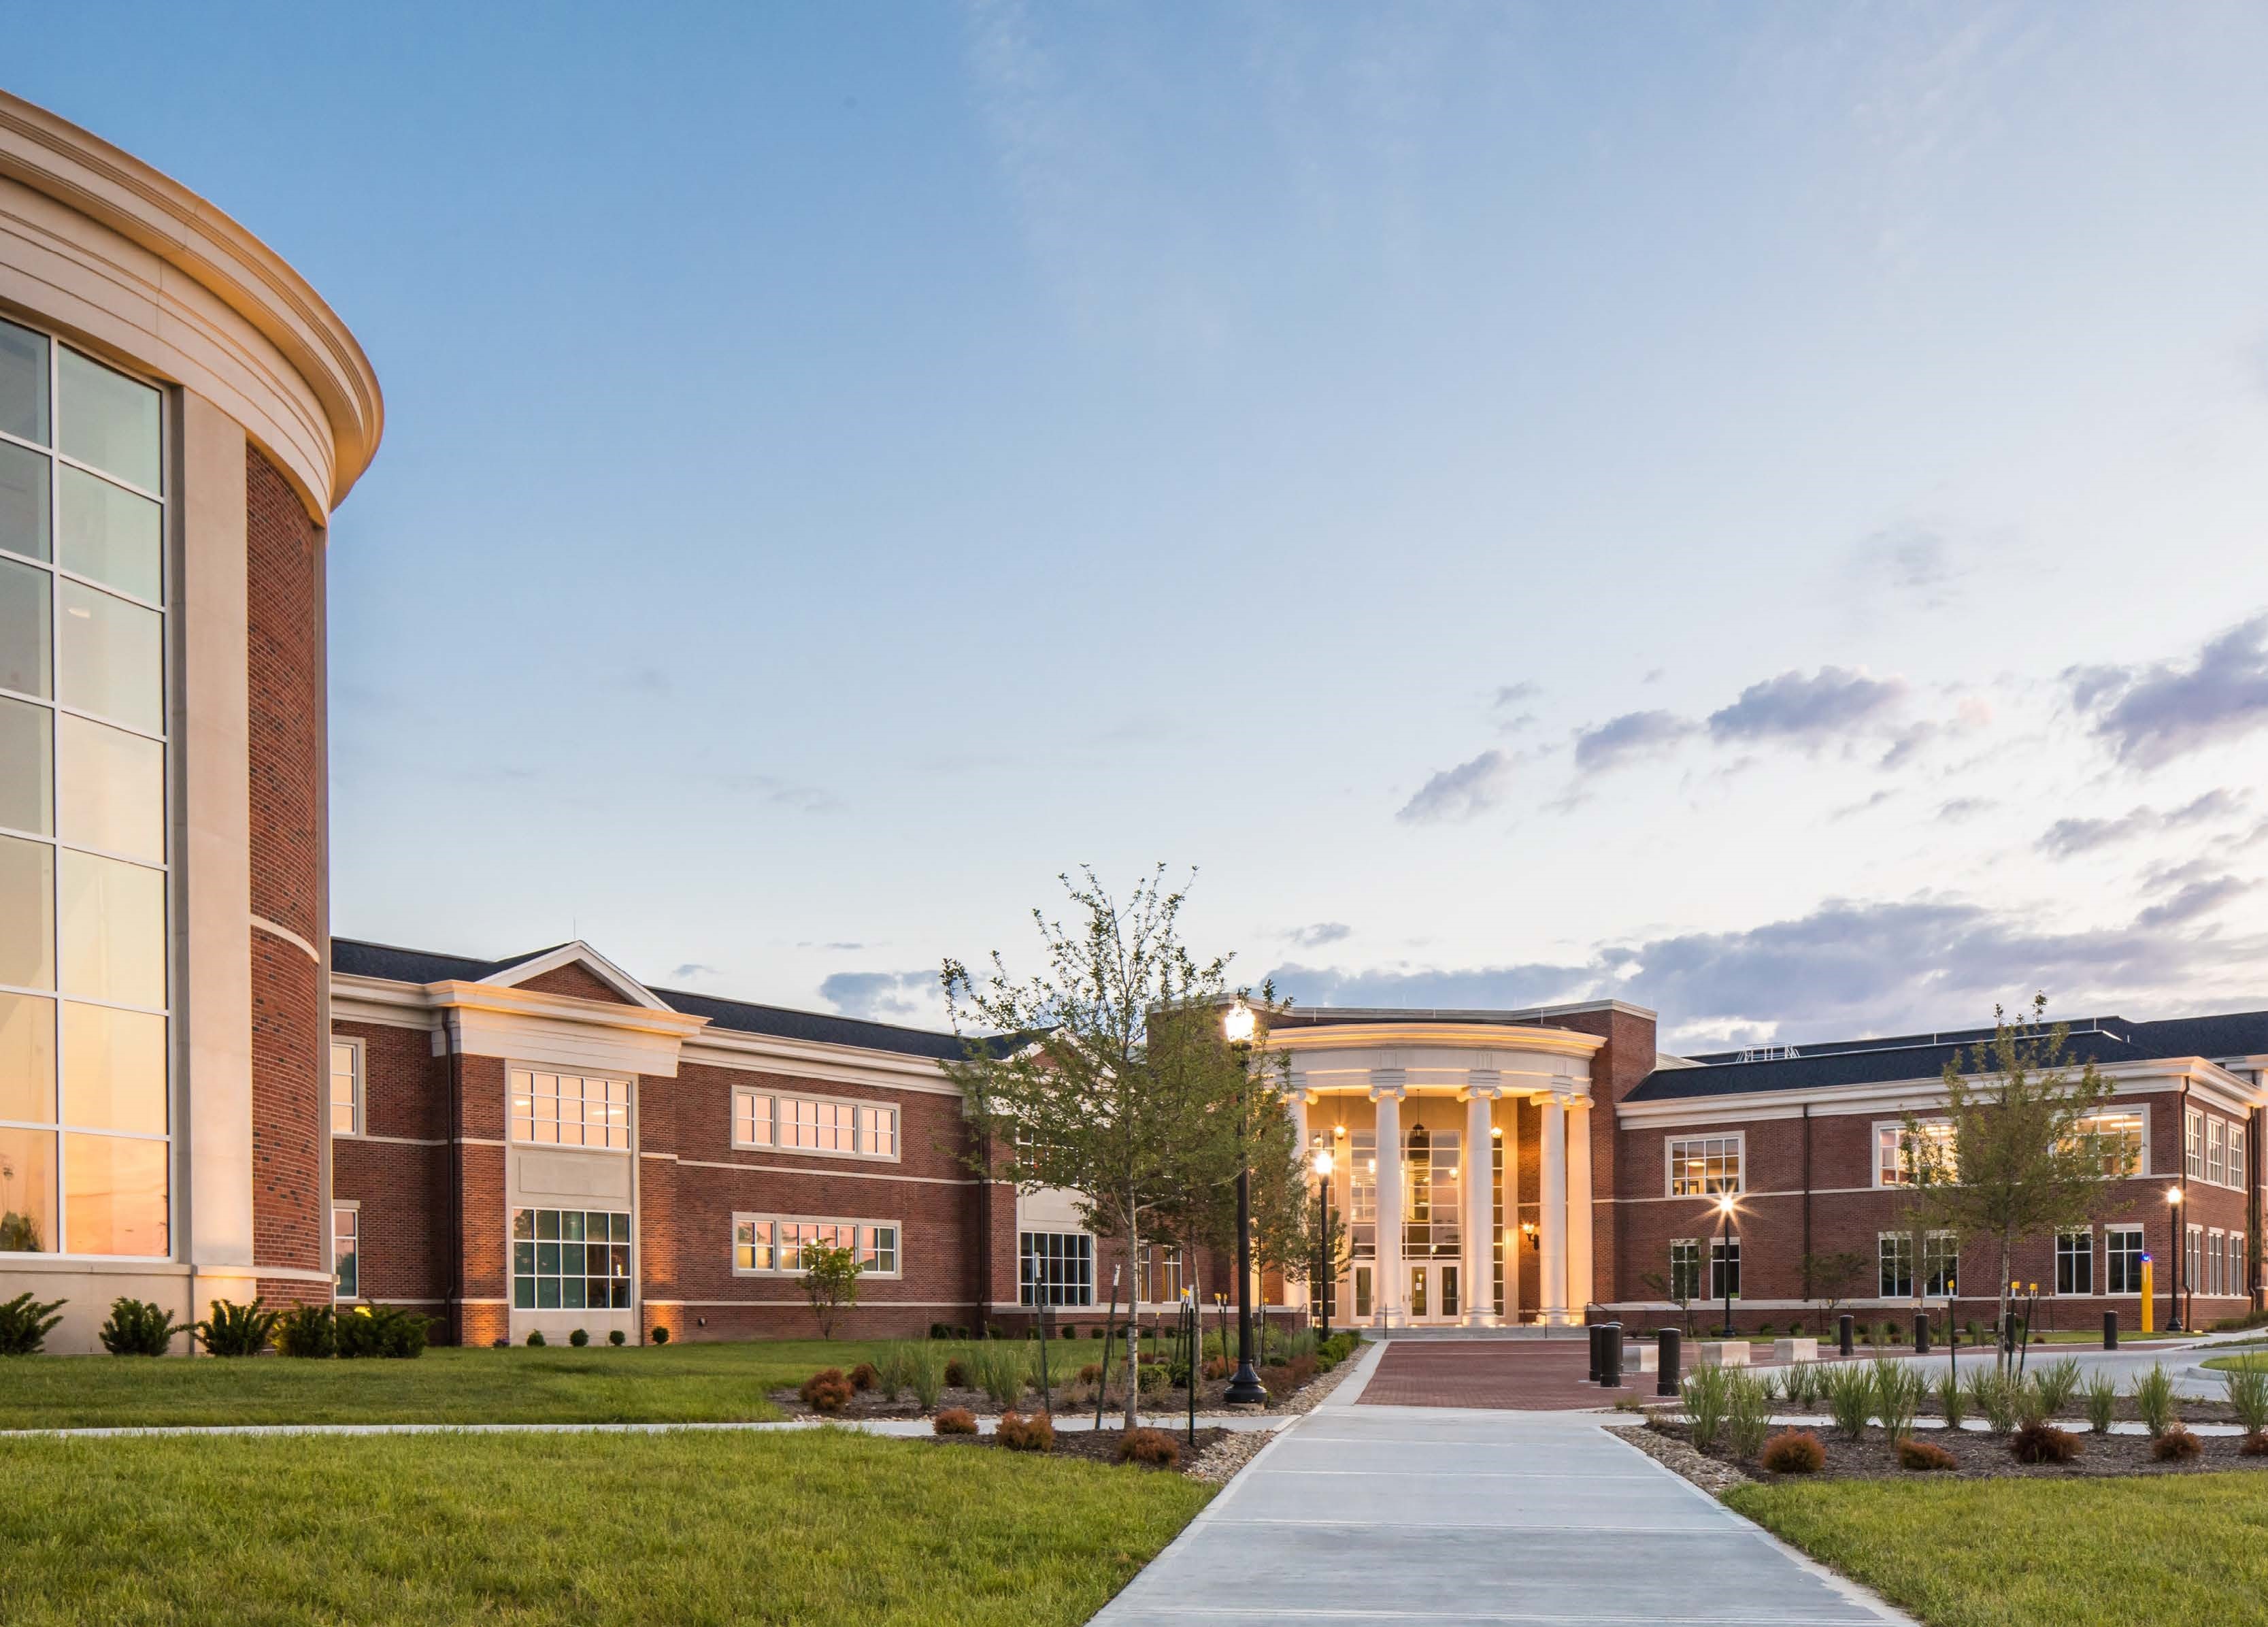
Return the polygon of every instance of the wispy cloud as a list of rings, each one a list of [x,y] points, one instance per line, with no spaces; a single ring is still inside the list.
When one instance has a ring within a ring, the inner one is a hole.
[[[945,1017],[944,999],[936,969],[899,971],[843,972],[828,975],[820,985],[821,996],[844,1015],[901,1023],[941,1023]]]
[[[1594,728],[1577,732],[1573,756],[1578,771],[1585,774],[1599,773],[1639,758],[1662,754],[1699,730],[1699,725],[1663,709],[1626,713]]]
[[[1813,747],[1846,737],[1878,722],[1904,699],[1907,687],[1902,678],[1880,679],[1830,665],[1808,677],[1793,670],[1748,686],[1734,702],[1709,715],[1710,734],[1720,742],[1786,741]]]
[[[1324,921],[1292,928],[1281,935],[1297,947],[1313,949],[1344,941],[1351,935],[1351,928],[1346,924],[1334,921]]]
[[[2244,804],[2242,795],[2218,788],[2176,809],[2165,811],[2140,804],[2117,817],[2068,817],[2056,821],[2037,839],[2036,847],[2051,857],[2064,858],[2128,841],[2155,832],[2188,827],[2237,814]]]
[[[2090,719],[2091,728],[2120,762],[2142,770],[2155,767],[2180,756],[2268,727],[2268,614],[2262,613],[2207,641],[2192,664],[2161,662],[2146,667],[2100,665],[2069,668],[2063,675],[2075,709]]]
[[[1490,749],[1464,763],[1434,773],[1397,811],[1397,820],[1413,824],[1450,823],[1469,819],[1497,806],[1508,790],[1516,760],[1499,750]]]

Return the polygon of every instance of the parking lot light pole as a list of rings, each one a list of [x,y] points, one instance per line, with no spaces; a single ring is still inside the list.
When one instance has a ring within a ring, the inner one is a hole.
[[[1718,1266],[1723,1291],[1724,1312],[1723,1336],[1729,1340],[1734,1336],[1732,1307],[1732,1277],[1730,1247],[1730,1224],[1734,1210],[1734,1197],[1729,1193],[1719,1195],[1719,1206],[1722,1220],[1722,1233]]]
[[[1264,1404],[1267,1394],[1256,1370],[1251,1298],[1251,1224],[1248,1158],[1243,1153],[1248,1073],[1241,1082],[1238,1102],[1240,1161],[1236,1180],[1236,1268],[1238,1276],[1239,1362],[1223,1400],[1230,1405]],[[1249,1054],[1256,1030],[1256,1017],[1241,996],[1224,1017],[1224,1033],[1241,1070],[1248,1070]]]

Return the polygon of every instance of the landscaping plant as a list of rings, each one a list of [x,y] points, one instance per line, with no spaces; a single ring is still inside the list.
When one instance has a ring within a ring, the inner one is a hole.
[[[1821,1371],[1820,1364],[1799,1362],[1788,1367],[1783,1378],[1784,1393],[1790,1407],[1808,1411],[1815,1405],[1818,1398]]]
[[[1024,1415],[1009,1412],[1002,1414],[995,1434],[1002,1446],[1012,1451],[1042,1453],[1052,1450],[1055,1443],[1055,1432],[1051,1422],[1043,1415]]]
[[[799,1389],[799,1398],[814,1411],[828,1416],[839,1415],[849,1404],[854,1394],[850,1381],[839,1369],[828,1368],[812,1374]]]
[[[2015,1399],[2012,1382],[1999,1371],[1980,1364],[1970,1369],[1962,1384],[1972,1409],[1983,1419],[1991,1433],[2004,1436],[2011,1432],[2017,1424]]]
[[[1911,1436],[1896,1442],[1897,1461],[1903,1468],[1920,1472],[1948,1471],[1956,1468],[1958,1461],[1954,1453],[1937,1442]]]
[[[609,1331],[608,1342],[612,1347],[622,1348],[626,1344],[626,1335],[622,1329],[617,1328]]]
[[[570,1346],[579,1349],[587,1346],[589,1340],[589,1335],[585,1329],[578,1327],[571,1331],[570,1337]]]
[[[36,1354],[40,1350],[46,1335],[62,1319],[56,1313],[68,1301],[64,1299],[41,1304],[35,1301],[28,1291],[0,1304],[0,1357]]]
[[[2116,1416],[2118,1391],[2116,1379],[2108,1373],[2096,1372],[2088,1379],[2082,1392],[2083,1405],[2092,1432],[2098,1434],[2109,1434]]]
[[[1761,1452],[1761,1466],[1770,1472],[1786,1475],[1801,1475],[1819,1472],[1825,1468],[1825,1449],[1815,1435],[1808,1431],[1788,1429],[1771,1437]]]
[[[1862,1439],[1875,1401],[1875,1387],[1872,1372],[1866,1366],[1854,1362],[1834,1366],[1823,1377],[1822,1385],[1827,1409],[1838,1431],[1847,1439],[1856,1442]]]
[[[2032,1375],[2030,1381],[2043,1417],[2051,1418],[2064,1415],[2080,1383],[2080,1365],[2075,1360],[2066,1358],[2044,1365]]]
[[[2154,1439],[2152,1452],[2154,1459],[2160,1461],[2188,1461],[2199,1457],[2203,1449],[2201,1439],[2179,1422],[2175,1422]]]
[[[878,1370],[873,1363],[861,1362],[851,1368],[849,1377],[854,1390],[861,1394],[875,1389],[878,1380]]]
[[[548,1342],[541,1329],[530,1330],[525,1342],[528,1348],[545,1348]]]
[[[1926,1381],[1920,1371],[1904,1363],[1884,1358],[1874,1363],[1874,1406],[1887,1435],[1894,1441],[1911,1434],[1926,1390]]]
[[[671,1335],[670,1329],[665,1326],[657,1326],[652,1331],[650,1336],[652,1342],[657,1345],[666,1345],[670,1341]]]
[[[799,1262],[802,1271],[800,1284],[824,1340],[831,1338],[832,1329],[842,1310],[856,1306],[858,1291],[858,1283],[865,1267],[854,1249],[848,1246],[836,1246],[814,1242],[803,1245]]]
[[[954,1408],[938,1411],[933,1419],[933,1431],[938,1436],[953,1435],[973,1436],[980,1432],[975,1416],[966,1409]]]
[[[1005,1409],[1018,1401],[1027,1384],[1030,1372],[1030,1355],[1020,1343],[1001,1341],[986,1341],[977,1344],[967,1361],[971,1382],[998,1405]],[[1156,1370],[1145,1368],[1143,1377],[1146,1387],[1150,1372]]]
[[[2038,1417],[2027,1420],[2014,1433],[2009,1442],[2011,1453],[2018,1461],[2029,1464],[2069,1463],[2079,1455],[2080,1448],[2079,1438]]]
[[[2245,1368],[2224,1372],[2223,1376],[2228,1401],[2237,1422],[2249,1438],[2261,1436],[2268,1428],[2268,1369]]]
[[[154,1304],[124,1297],[114,1299],[109,1315],[98,1332],[103,1348],[111,1355],[160,1357],[167,1354],[173,1337],[183,1329],[175,1326],[171,1313]]]
[[[1153,1429],[1139,1428],[1124,1433],[1118,1447],[1118,1460],[1164,1468],[1175,1468],[1180,1459],[1181,1443],[1173,1434]]]
[[[874,1386],[885,1401],[895,1402],[902,1393],[909,1387],[910,1360],[908,1351],[910,1342],[898,1341],[884,1345],[873,1364]]]
[[[899,1347],[903,1353],[905,1383],[913,1392],[923,1411],[931,1412],[936,1409],[947,1378],[947,1364],[943,1350],[926,1343],[908,1343]]]
[[[1704,1453],[1712,1451],[1727,1423],[1730,1397],[1730,1372],[1719,1364],[1709,1364],[1696,1367],[1683,1383],[1683,1399],[1694,1446]]]
[[[2163,1438],[2173,1423],[2176,1403],[2173,1379],[2160,1363],[2154,1363],[2150,1369],[2134,1378],[2129,1391],[2138,1415],[2153,1440]]]
[[[332,1308],[328,1305],[304,1305],[293,1307],[280,1319],[272,1336],[280,1356],[297,1358],[327,1358],[336,1355],[337,1342],[335,1322]]]
[[[1727,1387],[1726,1425],[1730,1450],[1742,1461],[1754,1460],[1761,1452],[1770,1433],[1773,1397],[1767,1381],[1743,1372],[1731,1372]]]
[[[194,1324],[195,1333],[209,1353],[217,1357],[252,1357],[269,1343],[281,1313],[265,1308],[262,1298],[257,1297],[249,1305],[239,1305],[225,1299],[215,1299],[210,1318]]]
[[[1956,1372],[1948,1371],[1939,1375],[1933,1382],[1933,1389],[1940,1414],[1948,1431],[1959,1431],[1967,1412],[1967,1397]]]

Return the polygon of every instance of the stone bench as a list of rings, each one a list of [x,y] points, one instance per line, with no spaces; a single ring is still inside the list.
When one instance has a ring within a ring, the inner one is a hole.
[[[1815,1337],[1786,1337],[1774,1339],[1772,1348],[1772,1360],[1778,1364],[1788,1364],[1799,1362],[1813,1362],[1818,1360],[1818,1340]]]
[[[1703,1341],[1698,1344],[1697,1360],[1699,1364],[1747,1367],[1750,1363],[1750,1343],[1745,1339]]]

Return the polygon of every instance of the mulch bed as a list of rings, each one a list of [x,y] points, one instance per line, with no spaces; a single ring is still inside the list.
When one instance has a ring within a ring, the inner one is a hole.
[[[1052,1450],[1044,1455],[1116,1464],[1122,1431],[1108,1429],[1101,1431],[1057,1431]],[[1200,1427],[1196,1432],[1196,1443],[1192,1447],[1185,1430],[1170,1431],[1182,1452],[1176,1471],[1192,1476],[1208,1451],[1233,1432],[1216,1427]],[[937,1444],[954,1447],[1006,1450],[994,1435],[934,1437]]]
[[[2268,1457],[2246,1457],[2240,1451],[2241,1437],[2199,1437],[2201,1455],[2186,1461],[2160,1462],[2152,1459],[2152,1440],[2139,1435],[2099,1436],[2075,1431],[2080,1453],[2073,1463],[2029,1465],[2016,1461],[2005,1438],[1966,1431],[1928,1430],[1916,1438],[1943,1447],[1958,1461],[1955,1470],[1912,1471],[1900,1468],[1891,1446],[1878,1429],[1871,1429],[1864,1441],[1850,1442],[1827,1428],[1811,1431],[1825,1450],[1826,1468],[1815,1475],[1784,1475],[1769,1473],[1756,1463],[1735,1461],[1723,1447],[1703,1456],[1760,1483],[1827,1478],[1898,1479],[1914,1481],[2011,1477],[2063,1478],[2115,1477],[2268,1468]],[[1634,1446],[1639,1434],[1654,1432],[1693,1452],[1686,1425],[1656,1419],[1645,1431],[1631,1431]],[[1676,1466],[1668,1454],[1652,1453]]]

